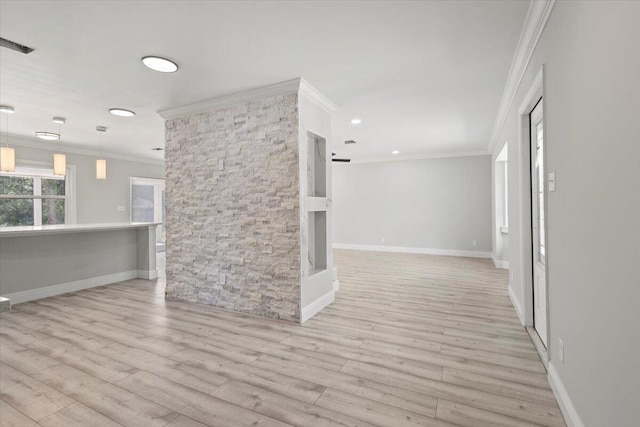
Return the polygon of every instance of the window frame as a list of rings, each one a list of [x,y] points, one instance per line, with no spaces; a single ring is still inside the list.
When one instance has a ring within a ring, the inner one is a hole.
[[[53,168],[50,163],[27,161],[20,161],[16,166],[16,172],[0,172],[0,176],[19,177],[26,177],[33,178],[33,194],[23,195],[18,195],[0,194],[0,199],[26,199],[33,200],[33,226],[42,226],[42,201],[46,199],[64,200],[65,218],[64,224],[76,224],[75,179],[75,165],[67,165],[66,174],[64,177],[57,177],[53,175]],[[42,195],[42,178],[47,179],[61,179],[65,181],[65,195]],[[2,228],[21,227],[19,226],[5,226]]]

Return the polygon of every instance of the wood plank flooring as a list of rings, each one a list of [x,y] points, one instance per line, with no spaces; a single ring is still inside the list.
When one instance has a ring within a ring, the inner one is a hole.
[[[341,288],[334,303],[302,326],[203,306],[164,300],[164,276],[155,281],[134,280],[23,304],[0,315],[0,426],[7,426],[340,426],[565,426],[564,420],[546,378],[546,373],[525,330],[520,325],[507,295],[506,271],[494,269],[489,260],[480,259],[335,250],[335,263],[338,267]]]

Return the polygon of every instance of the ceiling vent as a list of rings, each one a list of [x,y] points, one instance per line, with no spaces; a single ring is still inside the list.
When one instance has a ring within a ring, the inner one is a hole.
[[[161,147],[153,147],[155,148],[151,148],[151,150],[156,151],[162,151],[165,149]]]
[[[356,144],[356,141],[354,140],[347,140],[343,143],[348,144]]]
[[[25,54],[28,54],[35,50],[34,49],[20,44],[3,38],[0,38],[0,46],[3,47]]]

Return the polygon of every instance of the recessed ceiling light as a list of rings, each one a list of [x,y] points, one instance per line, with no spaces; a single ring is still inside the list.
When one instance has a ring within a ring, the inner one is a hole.
[[[11,114],[15,113],[15,109],[13,107],[4,105],[0,105],[0,112],[5,113],[7,113]]]
[[[393,153],[391,154],[395,154],[394,155],[401,153],[397,150],[395,150],[391,152]]]
[[[66,120],[65,118],[59,117],[53,117],[52,121],[55,123],[60,124],[65,124]]]
[[[156,71],[166,73],[172,73],[178,71],[178,65],[174,62],[168,59],[160,57],[154,56],[147,56],[142,58],[143,64],[149,68]]]
[[[60,135],[56,133],[40,131],[35,133],[36,137],[46,140],[51,141],[58,140],[60,139]]]
[[[351,120],[351,124],[356,125],[358,125],[362,123],[362,120],[358,118],[355,118]]]
[[[129,110],[118,108],[110,108],[109,112],[114,115],[124,117],[131,117],[136,116],[134,112]]]

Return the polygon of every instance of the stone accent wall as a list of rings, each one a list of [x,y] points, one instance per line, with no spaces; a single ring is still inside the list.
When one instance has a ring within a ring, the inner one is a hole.
[[[300,319],[300,256],[298,113],[297,94],[272,97],[166,121],[166,180],[167,298],[201,303],[274,318],[296,321]]]

